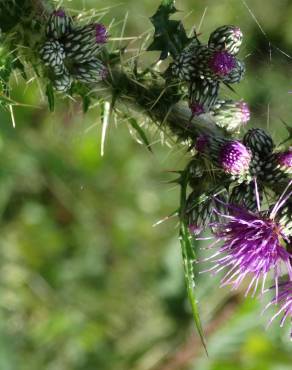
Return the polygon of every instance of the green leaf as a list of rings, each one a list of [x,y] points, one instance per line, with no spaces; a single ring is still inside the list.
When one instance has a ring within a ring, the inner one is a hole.
[[[181,173],[181,191],[180,214],[180,241],[185,275],[185,279],[186,285],[189,301],[191,305],[194,322],[195,324],[202,343],[207,354],[207,348],[202,325],[199,312],[198,303],[196,296],[195,287],[194,264],[196,259],[196,255],[195,250],[193,243],[192,236],[191,236],[187,225],[185,221],[185,211],[187,195],[187,189],[189,177],[189,173],[188,168]]]
[[[146,146],[149,151],[152,152],[151,144],[150,143],[144,131],[134,118],[129,118],[129,123],[132,127],[137,133],[142,141]]]
[[[52,113],[53,112],[55,107],[54,96],[54,91],[51,83],[49,83],[46,88],[46,95],[48,99],[49,109]]]
[[[148,48],[149,51],[153,51],[156,50],[161,51],[160,60],[166,59],[169,54],[174,57],[180,53],[180,52],[188,42],[189,40],[187,36],[182,22],[175,20],[170,20],[169,16],[177,12],[177,11],[174,5],[175,1],[173,0],[163,0],[157,11],[150,19],[155,28],[154,39],[150,46]]]

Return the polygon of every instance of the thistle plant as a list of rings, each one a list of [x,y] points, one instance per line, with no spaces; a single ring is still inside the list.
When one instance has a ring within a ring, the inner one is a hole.
[[[123,57],[126,46],[110,51],[111,36],[107,25],[93,22],[87,23],[70,15],[66,9],[54,9],[49,1],[10,1],[9,7],[5,1],[0,3],[1,15],[8,11],[16,14],[14,22],[1,16],[1,26],[2,32],[0,61],[1,101],[4,107],[10,110],[14,103],[10,99],[10,78],[14,70],[20,70],[24,78],[29,78],[29,73],[34,73],[46,92],[50,110],[54,110],[54,100],[60,96],[76,99],[81,96],[85,113],[89,109],[91,101],[97,100],[104,108],[104,123],[112,112],[118,119],[126,117],[143,142],[151,149],[147,136],[139,122],[142,115],[151,124],[171,137],[188,152],[189,162],[175,181],[180,185],[181,194],[178,212],[180,227],[180,238],[187,289],[196,325],[202,342],[206,346],[196,297],[194,267],[198,264],[212,263],[208,271],[215,273],[226,271],[220,285],[237,289],[248,279],[247,295],[251,290],[253,295],[266,293],[269,284],[276,293],[270,305],[281,304],[278,314],[284,313],[281,325],[292,317],[291,289],[292,279],[292,259],[291,184],[292,168],[291,133],[284,145],[276,143],[267,131],[253,127],[248,123],[252,114],[247,103],[243,99],[237,100],[225,99],[220,95],[223,85],[231,89],[242,81],[246,73],[244,61],[240,57],[240,50],[243,40],[243,34],[238,26],[226,24],[214,30],[204,43],[196,32],[189,38],[181,21],[169,19],[176,11],[174,0],[163,0],[157,11],[151,18],[154,28],[153,40],[145,51],[160,51],[160,56],[158,61],[144,70],[138,67],[138,62],[124,62]],[[212,256],[200,262],[197,257],[197,240],[206,229],[213,234],[214,241],[210,247],[216,250]],[[166,58],[169,63],[166,68],[159,67]],[[15,48],[16,38],[19,46]]]

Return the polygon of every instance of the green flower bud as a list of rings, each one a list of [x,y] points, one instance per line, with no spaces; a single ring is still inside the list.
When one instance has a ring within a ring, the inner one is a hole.
[[[236,60],[236,58],[225,50],[216,50],[203,45],[197,45],[192,48],[188,48],[185,50],[176,58],[171,66],[172,75],[178,78],[182,81],[192,81],[198,79],[207,79],[211,81],[223,81],[227,83],[233,83],[238,82],[242,79],[244,72],[244,66],[242,62]]]
[[[56,40],[59,39],[67,34],[71,31],[72,31],[73,22],[71,17],[66,15],[65,11],[62,8],[55,10],[50,16],[47,24],[46,33],[48,37],[56,39]]]
[[[257,204],[257,196],[256,194],[255,185],[253,181],[249,181],[251,182],[244,182],[237,186],[233,188],[229,199],[229,203],[233,205],[242,207],[246,208],[251,211],[256,211],[258,207]],[[258,189],[258,193],[260,204],[262,200],[262,193],[261,189]]]
[[[85,63],[76,65],[74,69],[73,70],[73,77],[81,82],[88,83],[94,83],[102,80],[106,78],[108,73],[108,69],[104,66],[102,62],[97,59],[94,59],[90,61]]]
[[[45,42],[45,44],[41,47],[40,52],[40,56],[45,66],[50,67],[52,68],[57,75],[62,74],[64,71],[64,66],[65,52],[63,47],[61,43],[60,43],[56,40],[52,40]]]
[[[77,27],[64,37],[64,47],[67,57],[76,63],[83,63],[91,61],[100,51],[103,45],[107,39],[107,32],[105,27],[101,24],[91,24],[81,27]]]
[[[282,152],[274,153],[268,156],[263,166],[263,171],[262,178],[266,183],[273,184],[285,181],[292,178],[292,149],[286,152]]]
[[[245,65],[243,61],[237,60],[236,59],[236,63],[234,67],[230,72],[228,75],[224,76],[224,78],[222,79],[224,83],[228,84],[232,84],[239,83],[243,78],[245,74]]]
[[[232,132],[239,131],[239,129],[249,121],[250,117],[250,111],[248,105],[244,101],[222,100],[217,100],[217,101],[212,108],[211,111],[212,116],[217,125],[221,127],[226,129],[228,132]]]
[[[261,158],[265,158],[268,156],[267,155],[271,154],[274,148],[274,144],[272,139],[271,137],[265,130],[257,128],[258,129],[250,129],[245,135],[243,139],[243,143],[250,148],[253,153],[257,153],[260,159]]]
[[[241,31],[238,27],[230,25],[225,25],[218,28],[212,32],[209,39],[209,44],[208,42],[209,47],[213,48],[217,50],[224,50],[228,51],[231,55],[237,55],[240,47],[242,43],[243,35]]]
[[[191,82],[189,90],[189,105],[193,115],[198,115],[202,113],[208,112],[215,103],[218,95],[219,85],[218,81],[211,81],[204,79],[196,79]]]
[[[56,77],[54,81],[53,80],[53,85],[56,90],[60,92],[64,92],[68,91],[71,87],[73,80],[72,82],[72,78],[66,69],[65,72],[61,75]]]
[[[197,192],[193,191],[189,196],[187,200],[186,208],[186,212],[187,222],[189,226],[190,232],[196,235],[205,229],[209,224],[209,223],[217,221],[219,218],[218,212],[222,211],[225,207],[226,201],[225,197],[226,193],[225,188],[218,186],[210,192],[206,192],[198,196]]]

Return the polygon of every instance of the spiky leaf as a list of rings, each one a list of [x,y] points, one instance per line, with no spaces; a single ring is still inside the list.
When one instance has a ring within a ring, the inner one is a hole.
[[[150,46],[148,48],[149,51],[155,51],[153,50],[161,51],[160,60],[166,59],[169,54],[174,57],[180,53],[189,40],[187,36],[182,22],[175,20],[171,20],[169,19],[171,15],[177,12],[177,11],[174,5],[175,1],[173,0],[163,0],[160,5],[156,12],[150,19],[155,28],[154,39]]]
[[[180,214],[180,239],[183,261],[185,276],[186,285],[189,301],[191,305],[193,317],[196,327],[203,345],[207,353],[206,344],[201,321],[199,312],[197,299],[196,294],[194,288],[195,283],[194,274],[194,269],[193,265],[196,258],[195,250],[192,238],[189,231],[188,227],[185,221],[185,213],[187,197],[187,190],[189,178],[189,174],[188,170],[182,172],[180,181],[181,189]]]

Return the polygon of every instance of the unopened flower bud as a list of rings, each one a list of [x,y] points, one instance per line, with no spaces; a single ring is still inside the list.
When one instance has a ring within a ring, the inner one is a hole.
[[[44,65],[53,69],[60,70],[61,73],[63,70],[64,61],[65,57],[65,53],[64,49],[62,45],[59,41],[55,40],[52,40],[45,42],[45,44],[41,47],[40,52],[40,56],[43,61]]]
[[[210,81],[206,79],[194,79],[190,85],[189,94],[189,105],[193,115],[195,116],[209,111],[216,101],[218,95],[219,85],[218,81]]]
[[[76,65],[74,69],[73,76],[78,80],[81,82],[88,83],[94,83],[102,80],[106,78],[108,73],[107,69],[102,62],[97,59],[94,59],[90,61],[85,63]]]
[[[49,18],[47,26],[46,31],[47,36],[55,39],[59,39],[71,31],[72,29],[73,22],[71,17],[67,15],[63,9],[59,8],[52,13]]]
[[[272,138],[265,130],[258,128],[254,129],[250,129],[245,135],[243,139],[243,143],[248,147],[250,148],[253,153],[257,153],[258,154],[260,158],[266,158],[267,155],[271,154],[274,148],[274,144]]]
[[[232,132],[239,131],[239,129],[249,121],[250,117],[250,111],[248,105],[243,101],[221,100],[217,100],[216,104],[212,107],[211,112],[213,118],[217,125],[221,127],[226,129],[228,132]]]
[[[223,145],[220,151],[219,156],[219,163],[225,172],[232,175],[241,175],[245,173],[249,170],[249,167],[251,159],[251,152],[241,142],[237,141],[230,141]]]
[[[230,25],[225,25],[218,28],[212,32],[210,36],[208,45],[213,48],[217,50],[224,50],[228,51],[232,55],[237,55],[237,54],[242,43],[243,35],[239,27],[234,26]]]
[[[101,24],[91,24],[81,27],[77,27],[64,38],[64,46],[66,53],[67,57],[71,59],[76,63],[83,63],[89,61],[96,56],[107,39],[107,32],[105,26]]]
[[[222,79],[224,83],[229,84],[233,84],[238,83],[243,79],[245,72],[245,65],[243,61],[237,60],[236,59],[234,68],[231,70],[229,74],[228,74]]]

